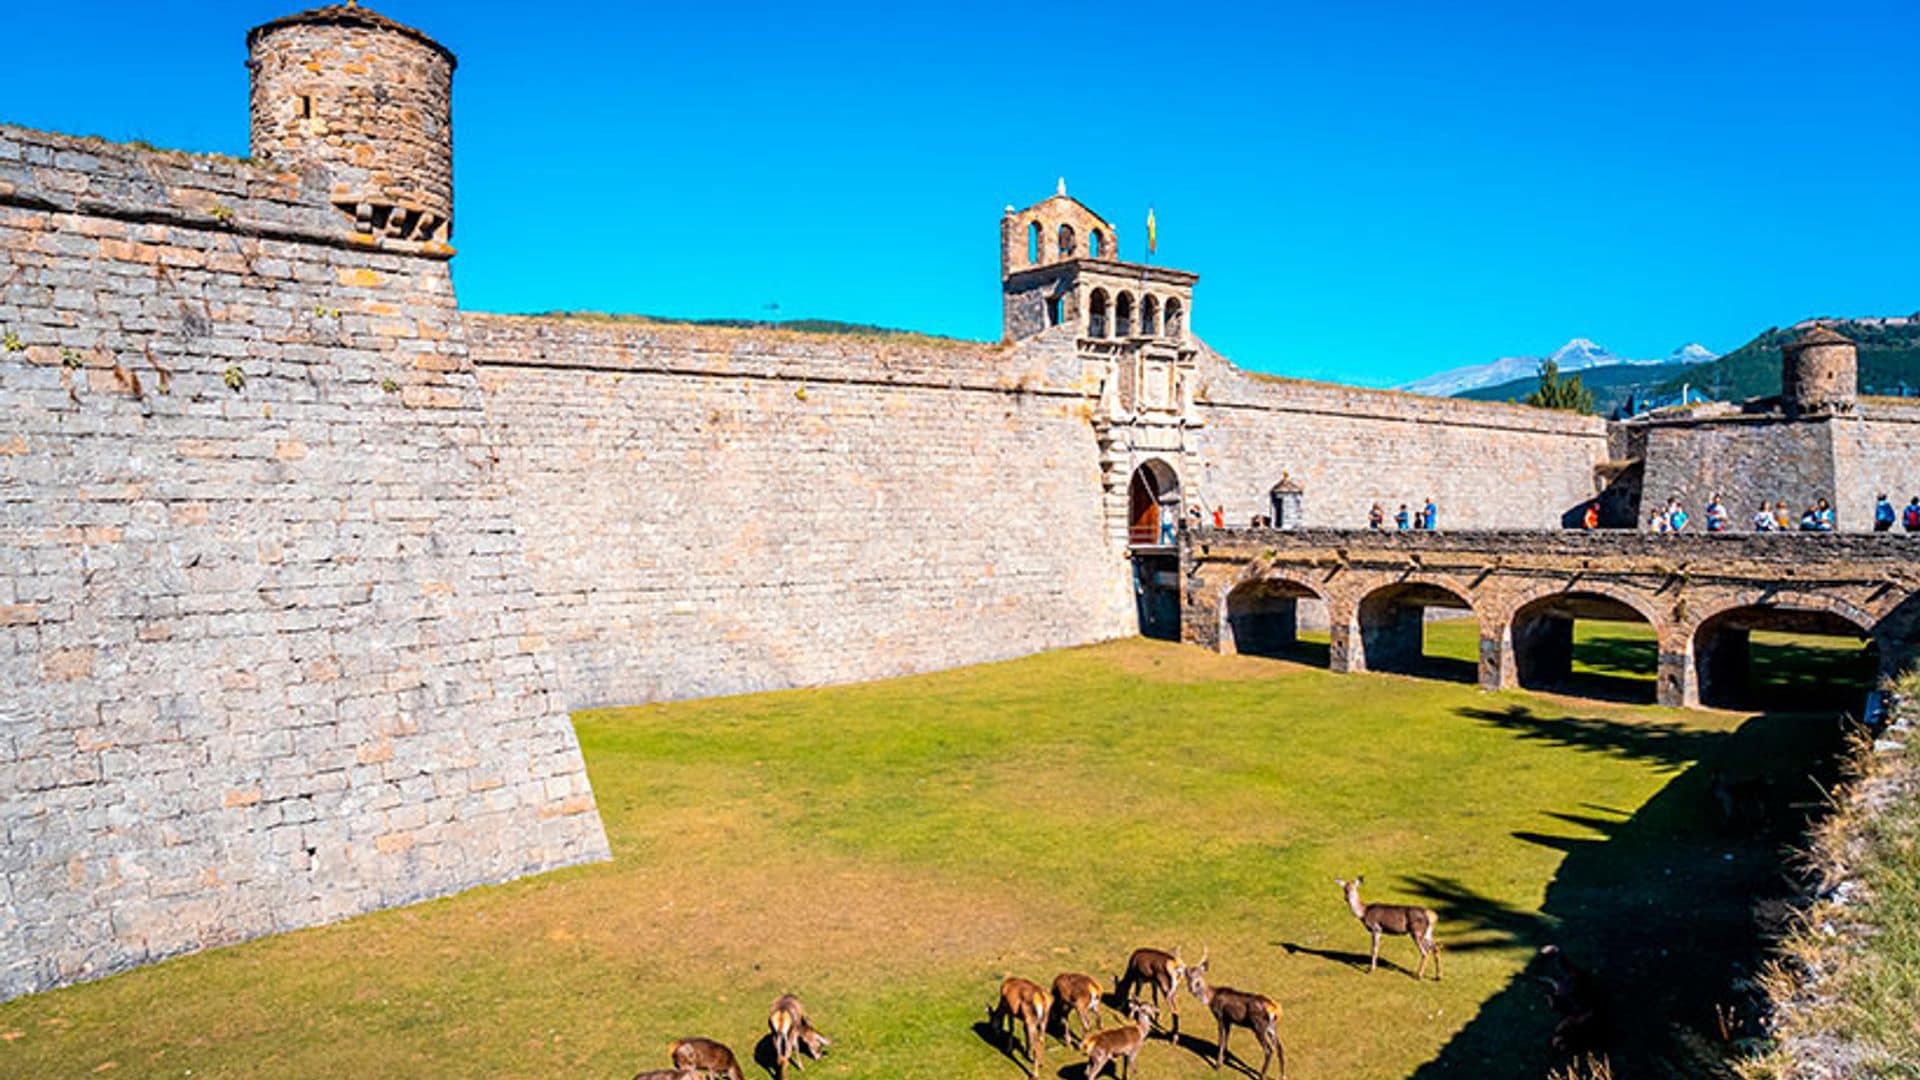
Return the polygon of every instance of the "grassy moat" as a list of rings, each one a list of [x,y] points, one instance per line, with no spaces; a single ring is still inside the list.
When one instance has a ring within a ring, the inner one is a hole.
[[[1336,676],[1289,662],[1215,656],[1186,647],[1135,640],[877,684],[580,713],[575,717],[615,860],[204,954],[0,1006],[0,1076],[391,1076],[626,1076],[667,1064],[667,1042],[692,1033],[719,1038],[750,1058],[774,995],[797,992],[836,1045],[806,1076],[1017,1078],[1022,1070],[977,1030],[1002,975],[1087,970],[1108,984],[1135,945],[1211,947],[1214,981],[1277,998],[1289,1077],[1539,1077],[1550,1067],[1553,1014],[1527,970],[1539,945],[1554,941],[1608,987],[1623,1076],[1659,1076],[1694,1030],[1704,1035],[1759,940],[1752,904],[1783,889],[1778,851],[1838,741],[1833,714],[1682,713],[1391,676]],[[1411,943],[1387,941],[1380,973],[1363,975],[1368,940],[1331,879],[1364,873],[1367,900],[1417,902],[1439,911],[1446,981],[1415,983]],[[1156,1039],[1140,1055],[1141,1077],[1208,1077],[1213,1024],[1188,998],[1182,1047]],[[1758,662],[1789,689],[1857,673],[1857,655],[1781,640]],[[1650,643],[1617,629],[1583,629],[1579,658],[1589,677],[1650,669]],[[1770,774],[1770,824],[1729,830],[1709,792],[1716,770],[1735,782]],[[1464,660],[1476,647],[1468,624],[1431,625],[1430,651]],[[1082,1055],[1049,1040],[1045,1074],[1079,1078]],[[1259,1057],[1244,1030],[1232,1047]]]

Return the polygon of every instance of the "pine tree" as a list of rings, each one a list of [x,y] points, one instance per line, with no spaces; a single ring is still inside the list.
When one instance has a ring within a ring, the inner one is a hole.
[[[1547,359],[1539,366],[1539,388],[1522,400],[1526,404],[1550,409],[1588,413],[1593,413],[1595,401],[1594,393],[1584,386],[1580,376],[1575,374],[1563,379],[1555,360]]]

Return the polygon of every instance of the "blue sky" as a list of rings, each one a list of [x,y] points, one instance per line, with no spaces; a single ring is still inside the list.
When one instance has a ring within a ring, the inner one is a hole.
[[[1417,3],[1004,5],[512,3],[386,0],[370,6],[432,33],[456,51],[456,280],[465,307],[499,311],[587,309],[693,316],[831,317],[986,340],[998,338],[997,224],[1001,208],[1050,195],[1056,178],[1118,225],[1127,258],[1142,254],[1146,206],[1157,206],[1161,262],[1200,272],[1193,329],[1245,367],[1380,386],[1505,355],[1539,354],[1580,335],[1628,356],[1659,356],[1690,340],[1726,351],[1767,327],[1814,315],[1907,314],[1920,306],[1920,84],[1911,74],[1920,7],[1909,0],[1809,3]],[[190,4],[11,3],[0,121],[190,149],[246,153],[245,29],[294,5],[223,0]]]

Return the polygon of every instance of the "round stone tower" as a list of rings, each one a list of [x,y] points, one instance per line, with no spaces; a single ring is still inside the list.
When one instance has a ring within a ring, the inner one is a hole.
[[[1840,414],[1853,412],[1857,399],[1857,349],[1852,341],[1823,325],[1816,325],[1783,348],[1782,401],[1788,416]]]
[[[330,201],[351,217],[361,233],[418,241],[447,241],[452,233],[452,153],[451,88],[456,59],[450,51],[422,32],[350,3],[318,8],[277,19],[250,30],[247,39],[251,74],[251,144],[253,156],[281,168],[323,173]]]

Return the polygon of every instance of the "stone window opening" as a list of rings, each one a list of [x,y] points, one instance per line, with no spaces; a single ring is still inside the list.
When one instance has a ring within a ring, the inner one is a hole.
[[[1060,259],[1070,259],[1076,256],[1075,232],[1072,226],[1064,223],[1059,226],[1057,234],[1057,249]]]
[[[1184,329],[1183,322],[1184,311],[1181,302],[1176,298],[1170,298],[1165,304],[1165,333],[1169,337],[1178,339],[1182,337]]]
[[[1088,335],[1094,338],[1107,338],[1108,297],[1104,290],[1097,289],[1090,295],[1089,306]]]
[[[1140,322],[1140,333],[1145,336],[1156,336],[1159,315],[1158,300],[1149,294],[1142,300]]]
[[[1107,240],[1103,230],[1095,229],[1090,232],[1089,239],[1089,255],[1094,258],[1105,258],[1107,254]]]
[[[1045,303],[1048,326],[1057,326],[1061,324],[1062,303],[1061,296],[1047,297]]]
[[[301,95],[298,100],[298,118],[304,120],[309,120],[313,117],[312,104],[312,98],[308,95]]]
[[[1114,310],[1115,336],[1125,338],[1133,335],[1133,301],[1130,293],[1121,292],[1115,299]]]
[[[1038,265],[1040,261],[1041,236],[1042,230],[1039,221],[1033,221],[1029,223],[1028,238],[1027,261],[1029,265]]]

